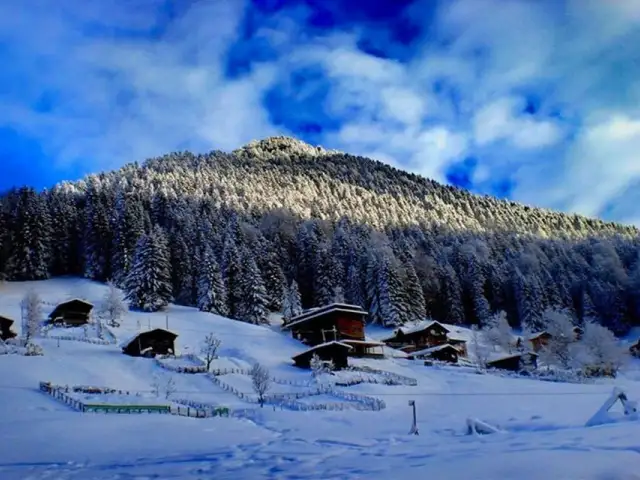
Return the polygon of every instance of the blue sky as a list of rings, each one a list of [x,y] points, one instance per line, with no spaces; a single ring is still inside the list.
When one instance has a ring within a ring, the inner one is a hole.
[[[40,187],[176,150],[235,149],[251,140],[277,134],[293,135],[314,144],[366,155],[437,180],[530,204],[640,225],[640,61],[640,0],[349,0],[95,0],[0,0],[0,179],[0,190],[19,183]]]

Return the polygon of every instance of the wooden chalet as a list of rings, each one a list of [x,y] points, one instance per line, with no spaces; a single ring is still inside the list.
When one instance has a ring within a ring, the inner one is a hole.
[[[166,355],[175,353],[175,340],[178,336],[177,334],[164,329],[158,328],[139,333],[121,343],[120,346],[123,353],[132,356],[154,357],[157,355]]]
[[[93,309],[93,305],[86,301],[79,299],[73,299],[60,304],[49,314],[49,323],[58,325],[73,326],[81,326],[87,324],[91,317],[91,313]]]
[[[425,321],[413,326],[405,327],[401,327],[395,330],[393,335],[382,340],[387,346],[401,350],[409,354],[415,351],[421,350],[446,344],[448,340],[447,336],[450,331],[437,321]]]
[[[538,355],[535,353],[520,353],[516,354],[513,354],[501,357],[491,361],[487,362],[487,367],[518,372],[524,370],[537,368],[537,359]]]
[[[451,363],[457,363],[460,355],[459,350],[450,344],[445,344],[429,348],[422,350],[413,352],[406,358],[411,359],[434,360]]]
[[[10,329],[14,323],[14,321],[8,317],[0,316],[0,339],[3,341],[13,338],[18,335]]]
[[[547,345],[552,336],[549,332],[543,331],[531,335],[528,339],[531,344],[532,348],[534,352],[539,352],[543,347]]]
[[[529,341],[531,344],[534,352],[539,352],[544,346],[548,345],[549,340],[553,338],[552,334],[546,331],[542,331],[534,334],[529,337]],[[576,326],[572,328],[574,337],[571,341],[577,341],[581,339],[584,332],[582,328]]]
[[[348,356],[353,347],[345,343],[337,341],[332,341],[314,346],[307,350],[298,354],[292,358],[296,366],[303,368],[310,368],[312,356],[317,355],[321,360],[328,361],[332,361],[336,369],[342,369],[348,367]]]
[[[365,339],[365,321],[367,314],[360,306],[338,303],[334,303],[323,307],[308,310],[293,318],[287,323],[282,326],[282,330],[290,330],[293,337],[310,346],[315,346],[325,344],[329,342],[338,342],[346,344],[352,347],[349,351],[350,356],[371,357],[379,357],[384,356],[384,343]]]

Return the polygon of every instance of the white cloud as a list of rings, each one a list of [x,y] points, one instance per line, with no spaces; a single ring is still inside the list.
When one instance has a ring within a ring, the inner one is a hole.
[[[141,10],[135,8],[95,10],[96,4],[78,4],[72,12],[53,6],[49,9],[31,9],[27,6],[0,4],[0,17],[14,21],[2,24],[1,29],[12,44],[20,45],[22,64],[13,72],[30,81],[22,98],[0,97],[5,107],[0,115],[0,123],[37,137],[52,156],[65,163],[91,160],[93,170],[116,167],[124,163],[166,153],[177,148],[188,148],[200,151],[214,148],[231,149],[249,141],[279,132],[270,123],[261,97],[275,79],[273,67],[257,68],[247,76],[236,80],[225,79],[223,73],[226,49],[236,40],[244,11],[244,3],[209,0],[195,3],[156,40],[139,34],[135,39],[121,35],[80,35],[80,31],[93,31],[85,26],[87,22],[109,28],[139,30],[158,25],[152,15],[158,5],[154,2],[145,2],[152,8],[144,10],[144,3],[136,2]],[[41,113],[31,109],[41,92],[54,92],[55,108]]]
[[[591,216],[598,216],[610,200],[629,186],[640,181],[640,117],[634,119],[621,114],[614,113],[607,119],[586,126],[568,153],[567,167],[555,186],[558,199],[565,208]]]
[[[505,97],[482,107],[476,113],[473,120],[473,126],[475,141],[478,145],[482,146],[502,140],[509,141],[515,147],[525,149],[534,149],[549,146],[558,142],[561,138],[560,128],[550,120],[540,121],[527,114],[516,114],[517,110],[521,110],[524,105],[523,100],[511,97]]]
[[[154,38],[141,34],[164,25],[154,0],[137,0],[120,9],[93,2],[57,5],[27,0],[20,2],[0,2],[0,41],[15,46],[9,76],[21,84],[12,96],[0,93],[0,125],[8,125],[40,140],[45,150],[60,162],[91,162],[94,171],[178,149],[232,149],[252,139],[285,132],[273,124],[262,102],[264,94],[300,67],[322,68],[326,76],[300,85],[289,81],[285,94],[300,107],[326,114],[340,126],[319,139],[324,146],[372,156],[442,181],[449,165],[471,155],[480,161],[473,180],[489,185],[493,177],[509,176],[516,181],[514,199],[549,207],[557,207],[594,215],[606,211],[615,218],[630,218],[630,182],[640,181],[637,131],[640,113],[640,0],[605,2],[598,0],[568,0],[564,3],[517,0],[460,0],[443,2],[411,59],[403,63],[367,54],[357,48],[359,30],[332,32],[323,37],[309,35],[297,21],[308,12],[303,9],[276,14],[255,36],[269,40],[281,57],[256,65],[247,75],[232,79],[223,77],[225,54],[239,38],[247,1],[196,1]],[[96,27],[141,33],[130,38],[120,34],[99,35]],[[37,111],[32,108],[46,93],[54,108]],[[523,112],[529,95],[537,100],[535,114]],[[318,105],[316,92],[330,86],[326,102]],[[420,19],[419,5],[410,10]],[[431,10],[433,0],[422,0]],[[620,208],[608,208],[613,200]]]

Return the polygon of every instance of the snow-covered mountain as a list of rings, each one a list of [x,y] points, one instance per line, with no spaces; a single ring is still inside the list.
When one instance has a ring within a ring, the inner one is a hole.
[[[162,296],[146,299],[132,286],[129,292],[141,308],[157,308],[173,298],[174,303],[216,311],[251,323],[265,322],[271,312],[280,312],[287,289],[296,281],[304,308],[322,305],[339,297],[368,309],[373,324],[404,324],[427,316],[451,324],[486,324],[494,313],[504,311],[512,327],[539,330],[544,309],[567,309],[577,322],[595,319],[621,336],[640,323],[640,237],[636,228],[544,210],[487,197],[437,183],[372,160],[311,146],[290,138],[274,137],[250,144],[232,153],[214,152],[207,154],[175,153],[54,187],[40,194],[29,188],[16,189],[0,197],[0,277],[21,281],[73,274],[101,281],[111,279],[121,286],[140,273],[133,265],[148,265],[151,257],[159,260],[153,269],[155,280],[162,281]]]
[[[634,363],[616,379],[602,379],[586,384],[556,383],[492,373],[478,374],[474,368],[431,366],[401,358],[349,360],[354,364],[385,372],[340,372],[341,381],[366,377],[366,382],[349,386],[337,386],[318,394],[318,384],[307,371],[292,366],[291,357],[305,347],[280,329],[276,318],[271,324],[254,325],[172,304],[164,311],[155,313],[129,312],[98,343],[95,330],[53,329],[35,341],[44,348],[44,356],[0,355],[0,479],[40,479],[81,480],[126,478],[305,479],[399,479],[429,476],[448,479],[637,478],[637,422],[620,422],[585,428],[585,424],[609,398],[614,387],[621,387],[631,400],[640,399],[640,371]],[[21,319],[20,302],[28,289],[35,289],[42,300],[44,316],[58,303],[76,297],[98,304],[108,288],[101,284],[71,277],[35,282],[7,282],[0,285],[0,315]],[[183,412],[227,407],[230,417],[193,418],[168,414],[125,414],[83,413],[39,390],[39,382],[71,387],[65,395],[89,403],[101,395],[73,392],[73,385],[108,387],[116,391],[103,397],[111,402],[170,404]],[[177,334],[176,346],[179,359],[161,361],[124,355],[117,344],[140,331],[167,327]],[[212,332],[222,342],[212,366],[217,375],[175,372],[176,367],[200,365],[192,355],[199,352],[203,338]],[[256,404],[247,370],[255,361],[268,368],[273,379],[271,397],[263,409]],[[479,420],[500,431],[489,435],[466,435],[468,418]],[[416,402],[418,435],[409,435],[413,413],[408,401]],[[379,339],[391,332],[372,326],[366,334]],[[395,384],[374,383],[383,377],[395,379]],[[172,384],[169,400],[164,398],[168,384]],[[456,336],[469,334],[460,326]]]

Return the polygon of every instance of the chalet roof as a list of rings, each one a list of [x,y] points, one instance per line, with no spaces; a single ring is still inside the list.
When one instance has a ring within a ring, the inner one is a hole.
[[[505,355],[499,357],[487,362],[487,364],[491,364],[514,358],[520,358],[525,355],[533,356],[535,357],[539,356],[535,353],[531,352],[524,352],[526,353],[521,353]]]
[[[331,342],[326,342],[312,347],[292,357],[294,359],[308,354],[314,351],[323,349],[333,345],[337,346],[351,350],[353,347],[345,343],[338,341],[329,341]]]
[[[281,327],[283,329],[287,329],[295,325],[301,324],[313,319],[334,311],[339,311],[360,314],[366,316],[368,313],[359,306],[340,303],[334,303],[329,305],[308,310],[297,316],[292,318],[289,322]]]
[[[384,342],[394,339],[399,333],[406,335],[423,331],[428,329],[436,325],[443,329],[447,334],[451,331],[445,327],[440,323],[436,321],[430,320],[425,321],[410,326],[404,327],[400,327],[394,331],[393,335],[380,339]]]
[[[527,338],[530,340],[534,340],[543,336],[551,336],[551,334],[549,332],[545,331],[540,331],[532,334]]]
[[[427,355],[440,351],[449,349],[453,349],[457,354],[458,351],[452,345],[448,344],[444,344],[442,345],[436,346],[421,350],[410,353],[410,356],[416,356]]]
[[[365,345],[372,346],[385,346],[387,345],[383,342],[368,339],[362,340],[358,340],[345,339],[341,340],[342,343],[351,344]]]
[[[88,313],[93,309],[94,305],[91,303],[85,300],[77,298],[67,300],[58,304],[54,309],[49,316],[50,318],[54,316],[60,310],[65,308],[66,306],[74,303],[83,305]]]
[[[458,337],[454,337],[449,336],[448,335],[447,340],[449,343],[468,343],[468,340]]]
[[[8,317],[0,315],[0,325],[11,326],[14,322],[14,320]]]
[[[119,348],[125,348],[135,341],[138,337],[145,336],[153,332],[163,332],[168,336],[173,336],[173,339],[177,338],[178,334],[175,333],[168,330],[159,328],[148,330],[140,332],[125,338],[124,340],[119,343]]]

